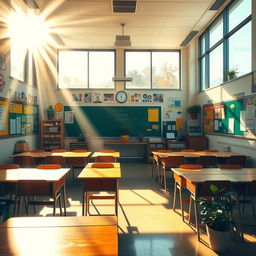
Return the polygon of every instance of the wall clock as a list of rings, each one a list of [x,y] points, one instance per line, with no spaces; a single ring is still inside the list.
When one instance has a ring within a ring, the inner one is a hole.
[[[127,101],[128,97],[127,93],[124,91],[118,91],[116,94],[116,98],[117,102],[121,103],[125,103]]]
[[[63,110],[63,104],[61,103],[56,103],[54,107],[55,111],[60,112]]]

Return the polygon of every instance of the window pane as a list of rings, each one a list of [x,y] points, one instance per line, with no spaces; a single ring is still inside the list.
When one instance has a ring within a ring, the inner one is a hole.
[[[138,89],[149,89],[151,88],[150,83],[150,76],[151,78],[150,69],[150,52],[127,52],[126,51],[125,56],[126,77],[132,77],[134,81],[130,82],[126,82],[126,88],[129,89],[137,88]]]
[[[25,47],[21,47],[21,45],[16,40],[12,40],[11,45],[11,69],[10,73],[11,77],[24,82],[25,80],[25,70],[26,58],[27,50]]]
[[[246,18],[251,14],[252,10],[251,4],[251,0],[241,0],[239,1],[230,8],[229,13],[229,31],[230,31],[234,28]]]
[[[179,52],[152,52],[152,88],[155,89],[178,89],[180,88],[179,77]]]
[[[89,54],[89,88],[101,88],[103,89],[114,88],[114,82],[112,81],[112,77],[114,77],[115,72],[114,67],[115,69],[115,56],[114,51],[90,51]]]
[[[210,48],[220,40],[222,39],[223,35],[223,20],[221,17],[219,20],[210,27]]]
[[[209,72],[210,82],[210,87],[221,84],[223,81],[223,44],[222,44],[216,48],[211,52],[210,53],[210,68]]]
[[[206,89],[206,76],[205,71],[206,73],[205,64],[205,58],[206,57],[202,58],[200,64],[201,64],[200,66],[200,70],[201,74],[200,72],[201,80],[201,88],[202,90]]]
[[[252,64],[251,61],[252,52],[251,37],[251,22],[248,23],[248,24],[243,27],[230,37],[229,42],[229,70],[236,68],[239,76],[247,73],[251,72],[251,68]]]
[[[88,56],[88,52],[86,51],[59,51],[58,61],[59,83],[59,88],[86,88],[88,87],[87,62]]]

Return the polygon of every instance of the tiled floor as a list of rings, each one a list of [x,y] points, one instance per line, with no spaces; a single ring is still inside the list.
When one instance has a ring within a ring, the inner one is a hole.
[[[122,177],[119,184],[120,190],[120,197],[119,216],[118,220],[119,224],[119,255],[122,256],[210,256],[217,254],[210,249],[204,244],[198,242],[196,234],[191,227],[182,221],[180,215],[172,210],[172,188],[170,187],[171,194],[165,193],[162,189],[151,177],[151,166],[143,163],[121,163]],[[224,255],[232,256],[240,256],[255,255],[256,249],[256,228],[246,228],[245,238],[249,240],[245,243],[238,240],[235,234],[235,241],[231,241],[229,252]],[[69,215],[77,216],[81,216],[81,207],[82,187],[78,180],[74,182],[69,182],[67,188],[69,205],[67,210]],[[97,200],[95,204],[101,213],[114,213],[113,205],[111,200],[107,200],[103,201]],[[47,216],[52,214],[52,208],[45,207],[40,210],[39,215]],[[244,215],[244,219],[248,222],[256,224],[256,218],[253,218],[250,211]],[[90,206],[91,213],[97,213],[92,205]],[[207,237],[203,236],[204,239],[207,243]]]

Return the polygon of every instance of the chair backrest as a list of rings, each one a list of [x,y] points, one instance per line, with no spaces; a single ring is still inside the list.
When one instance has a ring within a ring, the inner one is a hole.
[[[244,155],[236,155],[234,156],[230,156],[228,159],[227,163],[230,164],[236,164],[240,165],[244,167],[246,166],[246,158],[248,158]]]
[[[92,168],[114,168],[114,164],[110,163],[93,163],[92,166]]]
[[[64,157],[60,156],[50,156],[46,157],[46,161],[45,159],[46,164],[54,164],[63,165],[65,164],[65,160]]]
[[[183,164],[184,164],[185,159],[184,156],[169,156],[166,158],[161,158],[162,163],[167,166],[170,167],[177,167]]]
[[[217,160],[216,156],[200,156],[198,159],[198,164],[203,165],[205,167],[212,167],[216,166]]]
[[[157,152],[166,153],[170,153],[173,151],[169,149],[158,149]]]
[[[212,149],[208,149],[204,150],[204,152],[218,152],[218,150]]]
[[[225,195],[226,192],[231,191],[231,181],[225,180],[220,181],[218,180],[215,181],[213,180],[209,181],[206,181],[201,184],[199,191],[199,195],[202,196],[221,196]],[[217,187],[219,192],[215,194],[211,189],[212,184],[213,185]]]
[[[51,152],[55,152],[57,153],[60,152],[58,153],[66,152],[66,149],[54,149],[52,150],[51,151]]]
[[[236,164],[223,164],[225,165],[220,165],[220,169],[241,169],[241,166]]]
[[[39,165],[35,168],[40,169],[60,169],[61,167],[61,165],[55,164],[41,164],[43,165]]]
[[[203,166],[199,164],[183,164],[179,166],[181,167],[179,168],[184,169],[203,169]]]
[[[115,153],[117,151],[113,150],[100,150],[101,153]]]
[[[29,166],[30,167],[34,165],[34,162],[32,157],[30,156],[14,156],[14,160],[15,164],[17,164],[21,166],[21,167],[25,167]]]
[[[250,183],[249,190],[249,195],[254,196],[256,196],[256,180],[254,180]]]
[[[46,151],[42,149],[34,149],[36,150],[32,150],[29,152],[36,153],[42,153]]]
[[[97,156],[95,160],[97,162],[115,162],[116,158],[113,156]]]
[[[21,167],[17,164],[2,164],[4,165],[0,165],[0,169],[17,169]]]
[[[74,152],[79,152],[77,153],[82,152],[80,153],[85,152],[90,152],[88,150],[84,149],[75,149],[71,151]]]
[[[195,152],[197,150],[193,149],[182,149],[181,152]]]

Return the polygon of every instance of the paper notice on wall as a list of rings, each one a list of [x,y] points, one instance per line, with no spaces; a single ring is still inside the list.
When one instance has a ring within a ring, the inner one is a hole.
[[[16,119],[10,119],[10,135],[12,135],[16,134]]]
[[[74,122],[74,111],[65,111],[64,114],[64,119],[66,124],[73,124]]]
[[[148,111],[148,122],[159,122],[159,110],[157,109],[153,109],[149,108]]]
[[[229,118],[228,121],[228,133],[233,134],[234,132],[234,118]]]
[[[184,119],[182,118],[176,118],[176,129],[179,130],[181,129],[184,123]]]
[[[217,131],[219,130],[219,122],[220,121],[216,120],[214,122],[214,130]]]
[[[20,134],[21,132],[21,117],[16,117],[16,130],[17,134]]]
[[[240,111],[240,130],[242,131],[246,131],[245,118],[246,112],[244,111]]]
[[[7,126],[7,120],[6,115],[7,107],[4,105],[0,105],[0,131],[5,131]]]

